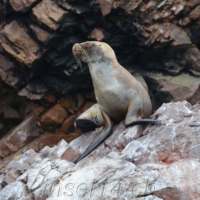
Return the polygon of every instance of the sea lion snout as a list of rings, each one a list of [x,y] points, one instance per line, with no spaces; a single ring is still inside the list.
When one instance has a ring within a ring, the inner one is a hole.
[[[75,53],[76,57],[78,54],[81,54],[81,46],[77,43],[76,42],[73,46],[72,51],[74,55]]]
[[[91,42],[86,42],[82,43],[75,43],[72,49],[73,54],[78,63],[80,64],[81,61],[88,63],[90,61],[89,58],[91,56],[89,56],[93,50],[92,49],[93,43]]]

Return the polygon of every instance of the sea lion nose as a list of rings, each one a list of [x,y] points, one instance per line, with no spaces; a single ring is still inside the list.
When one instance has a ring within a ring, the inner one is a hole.
[[[72,50],[74,51],[72,52],[75,52],[79,49],[81,48],[78,46],[81,46],[77,43],[76,42],[73,46]]]
[[[74,44],[72,50],[73,52],[76,51],[76,46],[78,45]]]

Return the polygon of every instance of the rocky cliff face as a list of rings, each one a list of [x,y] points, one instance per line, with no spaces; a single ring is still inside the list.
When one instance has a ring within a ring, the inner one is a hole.
[[[154,98],[160,104],[165,101],[176,101],[178,97],[174,97],[174,93],[180,90],[189,92],[188,96],[180,97],[186,99],[194,104],[199,100],[198,89],[199,84],[194,77],[199,76],[200,72],[199,61],[200,57],[199,46],[199,2],[192,0],[188,1],[184,0],[170,1],[139,1],[141,0],[118,1],[112,0],[108,1],[100,0],[96,1],[56,0],[9,1],[5,0],[0,6],[3,11],[1,15],[1,30],[0,41],[1,45],[0,58],[2,62],[0,67],[2,80],[13,87],[18,89],[20,95],[32,100],[39,100],[47,98],[51,93],[59,97],[74,90],[81,89],[85,84],[87,88],[92,82],[86,83],[89,76],[87,65],[83,65],[83,75],[77,65],[72,55],[71,50],[72,45],[77,42],[83,42],[87,40],[93,40],[104,41],[111,45],[115,51],[119,62],[133,73],[141,75],[147,79]],[[159,93],[165,94],[165,98],[160,98]],[[163,78],[163,74],[169,76]],[[176,81],[172,80],[175,75]],[[191,78],[191,82],[186,81]],[[184,75],[180,76],[181,71]]]
[[[74,132],[73,121],[76,117],[81,106],[89,101],[95,102],[91,80],[87,65],[83,64],[82,72],[73,57],[71,50],[74,43],[89,40],[106,41],[115,51],[119,62],[133,74],[146,86],[147,83],[155,111],[164,102],[187,100],[194,105],[200,102],[200,66],[199,61],[200,57],[199,46],[199,2],[194,0],[160,1],[139,1],[131,0],[127,1],[103,0],[94,1],[58,0],[50,0],[12,1],[5,0],[0,3],[0,73],[1,80],[16,90],[7,87],[9,91],[16,91],[12,99],[5,104],[15,113],[19,110],[13,101],[21,96],[21,100],[28,99],[28,108],[22,108],[35,111],[37,124],[44,129],[50,129],[54,132]],[[5,113],[1,115],[1,136],[17,123],[13,122],[7,126]],[[25,118],[26,113],[20,113],[19,121]],[[53,111],[60,112],[59,116],[52,116]],[[4,97],[2,88],[0,92]],[[55,131],[57,127],[61,128]]]
[[[167,199],[196,200],[200,198],[200,180],[199,173],[200,169],[199,156],[199,144],[200,136],[199,131],[200,105],[193,106],[184,100],[183,102],[163,104],[155,113],[152,117],[162,120],[162,124],[141,125],[135,126],[125,129],[123,122],[114,127],[113,134],[102,144],[88,156],[75,165],[71,162],[77,158],[77,156],[86,149],[88,144],[94,139],[101,129],[83,135],[69,143],[63,140],[57,145],[51,148],[47,146],[38,153],[31,149],[27,151],[22,155],[15,155],[15,159],[0,171],[0,198],[5,200],[12,199],[42,200],[45,199],[53,200],[72,199],[122,199],[155,200]]]
[[[164,103],[181,101],[186,100],[193,105],[200,103],[200,51],[199,53],[200,2],[195,0],[177,0],[173,1],[167,0],[162,1],[152,0],[143,1],[139,0],[98,0],[94,1],[78,0],[2,0],[0,4],[0,137],[0,169],[2,169],[0,181],[3,195],[12,188],[17,188],[24,194],[31,199],[47,199],[42,197],[34,197],[35,191],[39,186],[31,188],[35,180],[26,189],[27,177],[9,185],[33,165],[37,165],[34,160],[28,160],[32,157],[39,160],[41,167],[45,163],[43,153],[38,153],[42,149],[46,152],[53,152],[56,149],[72,153],[59,154],[52,157],[51,153],[47,156],[51,167],[54,159],[58,159],[57,170],[60,162],[64,162],[63,166],[72,166],[71,162],[80,151],[82,152],[95,134],[81,136],[77,141],[84,141],[76,144],[74,139],[83,134],[73,126],[74,120],[84,111],[95,103],[95,99],[91,80],[87,65],[83,63],[83,69],[81,70],[74,59],[71,51],[73,43],[94,40],[106,42],[113,48],[116,53],[119,63],[130,71],[149,91],[153,103],[154,111]],[[180,104],[166,104],[159,112],[166,117],[165,112],[169,110],[183,109],[188,108],[195,119],[193,127],[195,133],[188,131],[183,137],[182,133],[187,130],[176,126],[173,121],[167,122],[166,126],[162,125],[160,131],[167,130],[172,124],[175,131],[171,137],[176,137],[176,130],[180,133],[178,137],[177,152],[170,147],[171,143],[164,137],[167,133],[157,137],[165,138],[159,149],[159,153],[150,148],[150,143],[144,145],[141,138],[150,137],[154,146],[156,138],[152,139],[155,132],[153,128],[149,127],[143,132],[134,130],[127,134],[122,124],[117,127],[114,139],[116,147],[103,149],[102,154],[107,155],[111,148],[117,151],[112,156],[117,158],[124,159],[131,163],[131,170],[139,170],[141,165],[145,165],[144,159],[149,163],[159,163],[156,173],[159,173],[161,177],[166,177],[172,182],[163,189],[165,195],[183,195],[183,199],[189,196],[193,199],[197,198],[191,190],[192,184],[188,181],[186,188],[182,186],[177,189],[178,184],[166,176],[169,166],[185,166],[183,177],[187,176],[188,163],[197,163],[193,156],[198,154],[198,144],[192,143],[198,141],[198,121],[195,117],[199,115],[197,111],[198,107],[184,106]],[[15,164],[20,167],[22,158],[27,160],[25,168],[12,172],[12,178],[6,178]],[[130,142],[130,148],[135,148],[139,145],[139,149],[133,151],[138,153],[143,149],[140,157],[135,156],[128,158],[127,154]],[[121,141],[117,138],[135,132],[136,136],[125,136],[132,138]],[[161,195],[151,196],[156,193],[149,193],[149,199],[169,198]],[[107,169],[119,164],[118,160],[110,163]],[[184,149],[179,149],[182,141],[189,153],[187,154]],[[71,167],[59,173],[58,177],[70,171]],[[43,177],[47,175],[39,174],[42,181],[38,184],[44,187]],[[107,162],[102,156],[97,157],[98,152],[93,158],[104,159],[98,162]],[[183,119],[193,120],[188,113],[188,117],[182,114]],[[50,178],[55,185],[59,179]],[[168,119],[176,117],[172,112]],[[96,178],[101,177],[101,168]],[[165,172],[159,169],[167,167]],[[199,190],[194,186],[197,195]],[[63,139],[67,142],[58,143]],[[101,146],[98,151],[101,156]],[[126,163],[121,169],[127,167]],[[190,142],[186,143],[186,137]],[[72,144],[73,148],[70,146],[66,143]],[[3,199],[10,198],[2,196]],[[48,191],[46,197],[50,195]]]

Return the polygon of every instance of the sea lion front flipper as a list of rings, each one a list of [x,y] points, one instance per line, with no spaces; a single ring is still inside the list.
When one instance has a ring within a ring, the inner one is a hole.
[[[85,151],[84,153],[80,155],[78,159],[74,161],[75,164],[81,160],[85,157],[101,144],[101,143],[105,141],[104,140],[110,136],[112,132],[112,126],[110,118],[105,112],[101,111],[102,116],[104,121],[104,127],[101,133],[89,146]]]
[[[93,130],[97,127],[100,127],[104,125],[103,119],[99,106],[99,104],[97,103],[95,104],[84,112],[79,116],[78,117],[75,121],[74,125],[79,127],[80,128],[82,132],[87,132]]]
[[[103,121],[99,119],[96,117],[92,119],[77,119],[75,122],[77,127],[84,133],[94,130],[95,130],[95,128],[99,127],[98,123],[104,124],[103,123]]]

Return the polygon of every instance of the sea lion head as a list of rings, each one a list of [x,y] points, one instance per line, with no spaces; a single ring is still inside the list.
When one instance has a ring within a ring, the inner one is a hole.
[[[90,63],[94,63],[107,61],[111,60],[116,59],[115,53],[114,52],[112,48],[107,44],[103,42],[91,41],[86,41],[88,42],[81,43],[77,43],[73,45],[72,51],[76,60],[77,60],[78,64],[81,64],[81,60],[82,61],[89,64]]]

